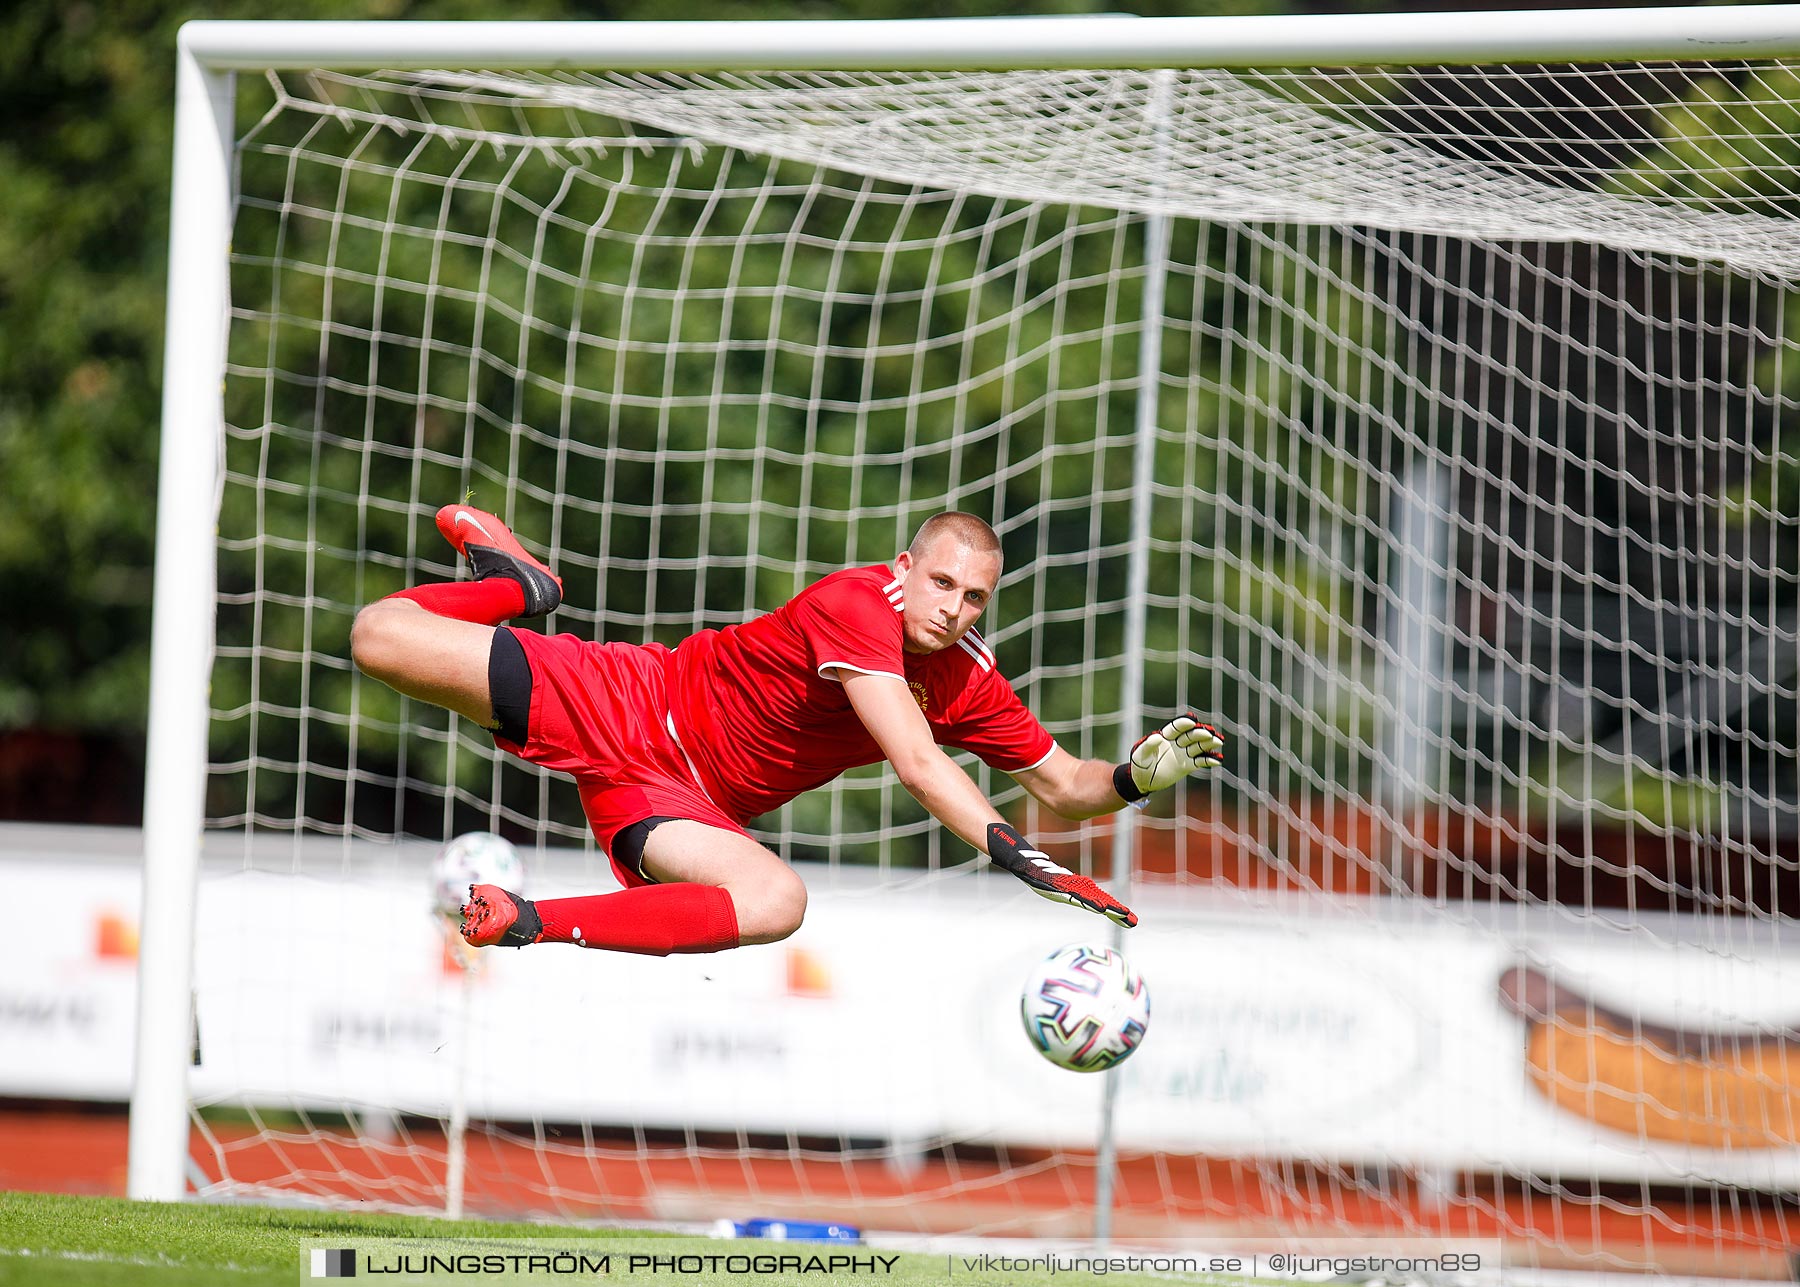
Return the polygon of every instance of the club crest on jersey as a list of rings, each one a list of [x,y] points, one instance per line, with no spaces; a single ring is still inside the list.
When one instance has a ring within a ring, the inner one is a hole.
[[[928,691],[924,683],[914,680],[908,680],[908,686],[923,713],[929,714]]]

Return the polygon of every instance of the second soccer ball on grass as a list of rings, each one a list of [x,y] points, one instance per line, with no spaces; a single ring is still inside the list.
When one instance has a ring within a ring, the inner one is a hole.
[[[434,911],[445,917],[458,918],[473,884],[493,884],[514,892],[521,892],[524,873],[522,860],[512,844],[499,835],[488,832],[471,832],[454,837],[441,848],[432,865],[431,884]]]
[[[1027,1036],[1041,1055],[1062,1068],[1082,1072],[1099,1072],[1123,1061],[1139,1046],[1146,1031],[1149,1017],[1149,993],[1141,976],[1115,948],[1091,944],[1075,944],[1064,947],[1038,963],[1027,979],[1021,995],[1021,1016]]]

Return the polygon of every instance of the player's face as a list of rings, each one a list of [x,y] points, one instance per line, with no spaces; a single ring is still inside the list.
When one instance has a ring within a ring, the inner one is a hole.
[[[907,550],[896,556],[895,569],[903,578],[904,607],[902,617],[906,652],[931,653],[954,645],[979,618],[989,601],[999,578],[1001,562],[997,554],[976,552],[949,533],[936,539],[916,561]]]

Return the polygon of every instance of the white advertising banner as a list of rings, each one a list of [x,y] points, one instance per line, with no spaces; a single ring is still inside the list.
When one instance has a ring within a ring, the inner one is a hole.
[[[445,1115],[460,1079],[475,1118],[840,1136],[923,1144],[940,1136],[1026,1146],[1094,1144],[1103,1079],[1054,1069],[1027,1045],[1017,1017],[1017,988],[1032,962],[1068,941],[1110,941],[1106,922],[1035,898],[998,874],[940,880],[894,890],[814,871],[807,925],[786,943],[708,956],[644,958],[560,946],[484,952],[473,976],[457,967],[427,900],[424,871],[415,876],[210,874],[203,880],[197,939],[198,1101]],[[1800,956],[1744,928],[1724,949],[1684,939],[1682,922],[1635,934],[1507,911],[1489,924],[1419,916],[1380,901],[1254,903],[1153,888],[1133,898],[1144,922],[1123,944],[1152,991],[1151,1023],[1143,1048],[1122,1067],[1117,1126],[1122,1148],[1452,1169],[1786,1186],[1800,1182],[1800,1154],[1775,1123],[1763,1139],[1708,1139],[1704,1120],[1662,1122],[1638,1105],[1648,1142],[1603,1111],[1658,1076],[1758,1094],[1777,1109],[1793,1091],[1761,1065],[1732,1083],[1714,1056],[1722,1044],[1788,1040],[1800,1006]],[[129,1094],[138,871],[125,864],[0,860],[16,904],[57,913],[16,918],[0,950],[0,1095],[123,1100]],[[1552,1102],[1530,1060],[1546,1056],[1548,1001],[1519,980],[1551,980],[1583,1009],[1593,1066],[1583,1066],[1588,1102]],[[1607,1009],[1643,1015],[1620,1036],[1607,1029]],[[536,896],[583,892],[539,883]]]
[[[138,876],[136,866],[88,861],[49,864],[8,855],[0,858],[0,868],[14,913],[0,942],[0,1095],[57,1099],[125,1100],[129,1095],[135,1027]]]

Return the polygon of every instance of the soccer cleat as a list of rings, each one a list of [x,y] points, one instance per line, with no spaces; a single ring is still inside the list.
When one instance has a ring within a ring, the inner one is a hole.
[[[562,584],[545,565],[529,554],[497,516],[464,504],[452,504],[439,509],[435,520],[442,535],[467,560],[476,581],[493,576],[506,576],[519,582],[524,589],[525,607],[521,618],[543,616],[561,605]]]
[[[521,947],[539,942],[543,936],[543,922],[532,901],[490,884],[470,885],[470,899],[462,909],[461,935],[470,945],[475,947],[496,946]]]

